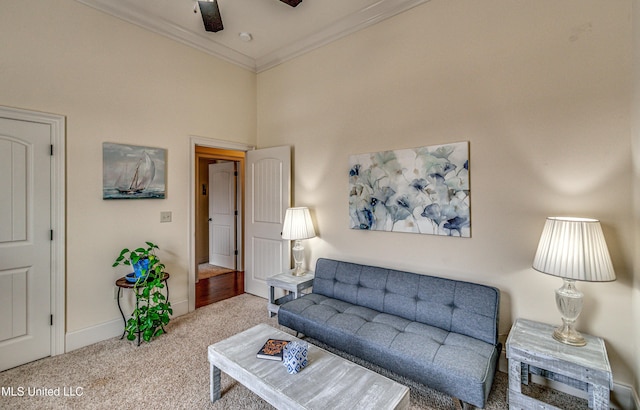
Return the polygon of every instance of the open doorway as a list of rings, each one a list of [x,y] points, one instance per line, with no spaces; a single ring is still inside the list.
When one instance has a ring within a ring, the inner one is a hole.
[[[244,194],[243,176],[245,152],[213,148],[196,145],[195,150],[195,232],[195,267],[196,271],[195,296],[195,309],[239,294],[244,293],[243,244],[243,217],[242,213]]]
[[[189,224],[188,248],[189,252],[189,271],[188,275],[189,291],[188,300],[190,312],[196,309],[197,266],[196,245],[203,235],[197,232],[197,219],[202,217],[197,209],[198,192],[202,192],[197,175],[199,171],[198,157],[238,162],[238,209],[240,213],[238,217],[238,264],[236,270],[240,273],[233,284],[228,284],[236,294],[245,292],[267,298],[269,290],[265,280],[269,276],[290,268],[290,248],[281,237],[282,225],[286,208],[290,207],[291,185],[291,146],[274,147],[257,150],[253,146],[193,136],[190,137]]]

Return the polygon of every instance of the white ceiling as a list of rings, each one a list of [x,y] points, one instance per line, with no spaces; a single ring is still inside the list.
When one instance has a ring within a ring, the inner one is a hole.
[[[263,71],[297,56],[400,13],[430,0],[304,0],[294,9],[278,0],[217,0],[225,29],[215,33],[205,31],[199,9],[195,0],[76,0],[82,3],[134,24],[181,42],[256,72]],[[242,32],[250,33],[253,39],[248,42],[242,41],[238,34]]]

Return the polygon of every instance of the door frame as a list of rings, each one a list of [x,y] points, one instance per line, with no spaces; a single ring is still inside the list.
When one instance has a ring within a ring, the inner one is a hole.
[[[255,146],[239,143],[220,140],[196,136],[190,136],[189,143],[189,153],[190,157],[189,166],[189,224],[188,247],[189,256],[188,277],[188,311],[191,312],[195,310],[196,297],[195,292],[197,269],[197,263],[195,255],[196,208],[196,200],[195,202],[197,180],[196,169],[197,163],[196,146],[227,150],[240,151],[244,152],[254,150]],[[240,170],[242,174],[245,171]]]
[[[51,134],[51,143],[53,147],[53,153],[51,157],[51,227],[52,231],[51,252],[51,313],[53,317],[51,336],[51,356],[65,353],[66,305],[66,273],[65,269],[66,263],[66,245],[65,241],[66,235],[65,203],[66,191],[65,181],[66,125],[66,117],[61,115],[38,112],[4,106],[0,106],[0,117],[49,125]]]

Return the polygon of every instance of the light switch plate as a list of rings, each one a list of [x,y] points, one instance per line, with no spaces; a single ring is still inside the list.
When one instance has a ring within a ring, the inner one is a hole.
[[[171,211],[162,211],[160,217],[160,221],[161,223],[170,222],[172,221],[172,215]]]

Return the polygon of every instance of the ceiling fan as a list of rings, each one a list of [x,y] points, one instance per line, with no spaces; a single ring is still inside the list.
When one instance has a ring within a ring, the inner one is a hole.
[[[198,2],[204,25],[206,31],[213,32],[217,32],[223,30],[223,26],[222,19],[217,2],[217,0],[209,0],[205,1],[198,1]],[[279,0],[282,2],[292,7],[295,7],[303,1],[301,0]],[[194,13],[198,11],[194,9]]]

